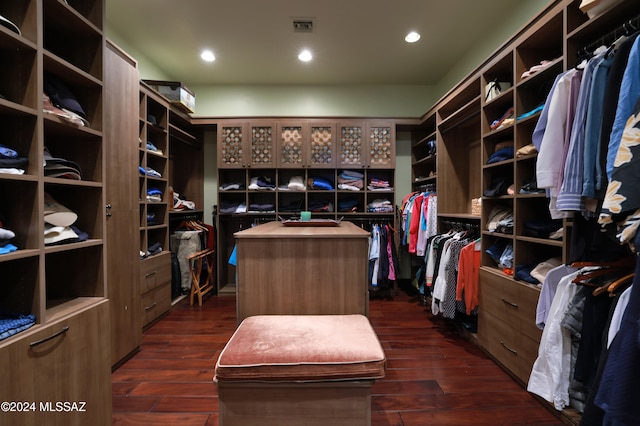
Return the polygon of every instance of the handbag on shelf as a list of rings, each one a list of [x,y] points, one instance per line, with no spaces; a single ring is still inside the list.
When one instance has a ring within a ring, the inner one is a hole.
[[[485,102],[488,102],[495,98],[506,90],[511,87],[511,82],[500,82],[495,79],[487,84],[485,88],[485,92],[486,94],[485,98]]]

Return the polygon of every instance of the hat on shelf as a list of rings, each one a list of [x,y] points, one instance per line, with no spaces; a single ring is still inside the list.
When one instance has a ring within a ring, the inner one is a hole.
[[[54,106],[66,109],[79,115],[83,118],[86,118],[86,113],[74,95],[64,82],[50,74],[44,74],[44,90],[51,100]]]
[[[54,158],[46,146],[44,148],[44,168],[46,176],[67,178],[77,180],[82,180],[82,171],[79,165],[72,161],[62,158]]]
[[[0,15],[0,25],[2,25],[8,28],[19,35],[21,35],[21,33],[20,29],[16,24],[4,17],[5,16]]]
[[[51,225],[61,227],[67,227],[72,225],[77,219],[77,214],[67,208],[53,199],[48,193],[45,193],[44,204],[44,221]]]
[[[44,240],[45,245],[57,244],[64,242],[74,242],[79,239],[78,235],[68,226],[53,226],[45,223]]]

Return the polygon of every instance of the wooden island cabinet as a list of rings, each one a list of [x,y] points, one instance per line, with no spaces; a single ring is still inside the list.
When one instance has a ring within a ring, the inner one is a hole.
[[[320,314],[368,314],[368,232],[350,222],[342,222],[337,226],[287,226],[275,221],[234,233],[237,244],[237,323],[249,316],[272,314],[293,315]]]

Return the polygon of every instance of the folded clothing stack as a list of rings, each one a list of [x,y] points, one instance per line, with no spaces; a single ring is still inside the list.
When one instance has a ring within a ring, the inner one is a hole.
[[[28,159],[25,157],[19,155],[17,151],[4,145],[0,144],[0,173],[17,174],[24,174],[25,171],[28,165]]]
[[[257,176],[251,178],[250,183],[248,187],[249,190],[275,190],[276,187],[271,178],[267,176]]]
[[[248,209],[249,212],[274,212],[275,210],[275,205],[271,203],[250,203]]]
[[[489,187],[482,192],[485,197],[496,197],[506,195],[509,193],[509,189],[513,183],[513,176],[510,174],[503,175],[501,174],[496,174],[492,176],[490,182]]]
[[[486,227],[488,231],[509,234],[513,234],[513,211],[510,207],[502,206],[495,206],[488,215]]]
[[[331,201],[327,200],[315,199],[317,200],[310,200],[308,204],[308,210],[314,212],[334,212],[334,206]]]
[[[35,324],[35,316],[31,314],[27,315],[17,315],[0,313],[0,340],[5,339],[29,328]]]
[[[287,185],[287,189],[297,191],[304,191],[306,188],[304,182],[304,178],[301,176],[292,176],[289,180],[289,181]]]
[[[241,202],[229,202],[221,201],[219,209],[220,213],[226,214],[241,213],[245,213],[247,209],[246,204]]]
[[[147,194],[146,198],[148,202],[162,202],[162,197],[163,193],[159,188],[151,187],[147,189]]]
[[[394,207],[391,201],[386,199],[376,199],[367,205],[367,211],[375,213],[391,213],[394,211]]]
[[[514,155],[514,146],[508,146],[495,151],[489,158],[486,164],[491,164],[512,159],[513,159]]]
[[[515,111],[514,107],[510,107],[500,118],[492,122],[490,126],[491,130],[496,130],[511,124],[515,121],[514,115]]]
[[[345,170],[340,173],[338,177],[338,188],[342,190],[346,190],[359,191],[363,189],[364,185],[364,174],[356,171]]]
[[[500,269],[501,267],[506,274],[513,275],[513,261],[514,259],[513,242],[503,239],[498,239],[485,251],[497,265]]]
[[[15,233],[11,230],[4,227],[4,219],[0,216],[0,254],[5,254],[10,253],[17,250],[17,246],[16,246],[10,242],[15,237]]]
[[[319,176],[314,176],[308,178],[307,184],[309,189],[322,190],[334,190],[334,182],[329,179],[325,177]]]
[[[369,178],[368,186],[367,186],[370,191],[392,191],[394,187],[391,187],[390,182],[387,180],[371,177]]]
[[[90,127],[85,111],[72,92],[62,80],[51,74],[45,72],[44,79],[43,110],[45,113],[52,114],[62,119],[66,122],[81,127]]]
[[[219,188],[221,191],[242,190],[244,189],[244,184],[239,182],[228,182],[230,183],[225,183],[221,184]]]
[[[531,220],[527,220],[523,222],[523,235],[538,238],[562,239],[562,219],[533,219]]]
[[[358,210],[360,203],[358,199],[357,198],[347,197],[348,198],[343,198],[338,201],[338,211],[341,212],[354,212],[358,211]]]

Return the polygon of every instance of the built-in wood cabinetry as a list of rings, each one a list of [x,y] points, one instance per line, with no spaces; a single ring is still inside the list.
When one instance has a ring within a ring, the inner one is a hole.
[[[218,127],[218,168],[275,168],[277,163],[276,146],[276,121],[254,121],[248,122],[238,121],[226,123]]]
[[[389,122],[341,121],[337,123],[338,149],[337,166],[343,168],[395,168],[395,124]]]
[[[395,207],[395,162],[396,126],[393,121],[379,120],[280,119],[266,120],[246,120],[236,119],[217,122],[218,158],[218,233],[218,283],[220,289],[235,281],[234,274],[227,262],[234,247],[233,233],[257,223],[299,215],[300,211],[311,210],[314,217],[337,218],[354,221],[394,220],[395,208],[388,212],[373,212],[368,206],[377,201],[385,200]],[[339,175],[346,170],[362,173],[363,189],[356,191],[338,188]],[[332,189],[311,189],[309,182],[315,179],[325,179],[331,183]],[[371,179],[388,182],[390,190],[375,190],[367,187]],[[258,177],[272,184],[272,190],[256,189],[250,185]],[[298,179],[303,188],[298,191],[287,187],[292,179]],[[230,206],[243,206],[237,210],[229,209]]]
[[[335,122],[328,122],[301,120],[286,122],[279,122],[277,136],[277,163],[279,168],[327,168],[331,169],[335,168],[337,151],[336,146]]]
[[[368,315],[368,267],[369,233],[352,223],[344,222],[335,227],[287,227],[275,222],[271,222],[236,233],[238,266],[237,301],[237,324],[247,317],[255,315],[304,315],[355,314]]]
[[[0,174],[0,214],[3,227],[16,233],[10,241],[18,250],[0,256],[0,273],[4,290],[0,302],[0,311],[16,315],[34,315],[36,325],[0,340],[0,401],[87,401],[86,413],[53,414],[39,410],[27,413],[0,413],[0,423],[16,425],[47,424],[58,425],[111,424],[110,344],[105,260],[104,123],[104,0],[72,1],[17,0],[0,4],[0,14],[20,27],[20,34],[0,25],[0,57],[3,65],[0,71],[0,125],[3,130],[2,144],[27,159],[23,174]],[[76,227],[88,234],[87,240],[59,245],[44,245],[45,193],[77,214]],[[53,76],[63,83],[75,96],[85,112],[87,123],[83,126],[73,125],[57,116],[43,112],[43,89],[45,76]],[[46,176],[43,165],[45,146],[53,156],[75,162],[81,169],[82,180]]]
[[[138,313],[143,329],[168,311],[171,303],[171,278],[170,267],[171,261],[169,249],[169,211],[173,204],[172,194],[169,189],[169,112],[168,102],[144,83],[140,83],[139,112],[139,203],[140,207],[138,220],[140,240],[140,304]],[[150,287],[149,282],[155,283]]]
[[[411,143],[411,162],[412,166],[411,175],[411,184],[414,191],[423,188],[436,188],[437,180],[437,150],[436,115],[434,111],[430,111],[426,114],[422,123],[419,127],[411,129],[412,138]]]
[[[25,336],[0,347],[0,372],[4,385],[0,389],[1,401],[13,401],[21,405],[21,410],[0,412],[0,419],[3,424],[20,426],[43,425],[111,425],[111,377],[109,347],[109,316],[108,300],[104,299],[93,306],[81,303],[77,304],[74,314],[27,331]]]
[[[105,139],[106,175],[105,180],[106,192],[107,266],[108,294],[110,302],[111,340],[111,364],[115,366],[138,348],[142,340],[142,328],[140,320],[139,245],[139,195],[138,174],[139,144],[138,140],[139,78],[136,61],[111,43],[107,42],[105,61]]]
[[[190,117],[179,111],[165,98],[141,81],[139,95],[139,138],[140,142],[139,155],[139,202],[140,206],[139,223],[141,265],[140,270],[140,311],[142,326],[146,327],[168,312],[172,302],[171,273],[170,235],[184,218],[201,219],[204,200],[204,160],[202,152],[202,131],[192,125]],[[195,209],[174,210],[174,194],[180,198],[194,203]],[[149,193],[150,188],[159,191],[156,197]],[[162,250],[153,252],[149,250],[159,245]]]
[[[441,229],[445,229],[451,220],[479,225],[482,238],[478,327],[478,343],[521,383],[526,384],[537,355],[541,332],[535,325],[535,308],[540,292],[538,286],[514,280],[512,272],[499,267],[486,250],[496,243],[513,245],[513,265],[535,264],[555,256],[565,263],[570,259],[569,244],[573,227],[570,219],[561,220],[562,235],[560,239],[541,238],[525,235],[525,223],[534,220],[550,220],[549,201],[545,193],[519,192],[521,188],[535,176],[537,156],[536,151],[489,163],[489,158],[501,147],[512,147],[515,152],[530,144],[543,105],[557,75],[578,65],[580,52],[585,48],[592,50],[600,43],[613,43],[626,21],[638,16],[637,4],[632,1],[618,2],[607,11],[591,19],[579,9],[580,0],[560,0],[550,3],[544,11],[448,93],[427,112],[419,125],[412,128],[412,185],[415,190],[434,183],[438,194],[438,216]],[[513,230],[490,231],[487,227],[491,211],[499,207],[513,211]],[[514,193],[494,196],[486,192],[499,177],[513,184]],[[507,83],[496,97],[487,97],[486,86],[494,81]],[[472,201],[475,197],[482,199],[480,216],[472,214]],[[498,127],[495,123],[513,107],[513,119]],[[530,75],[522,74],[543,61],[548,61],[543,69]],[[565,410],[562,417],[569,422],[576,422],[574,410]],[[433,153],[427,146],[430,140],[436,140],[437,154]]]

